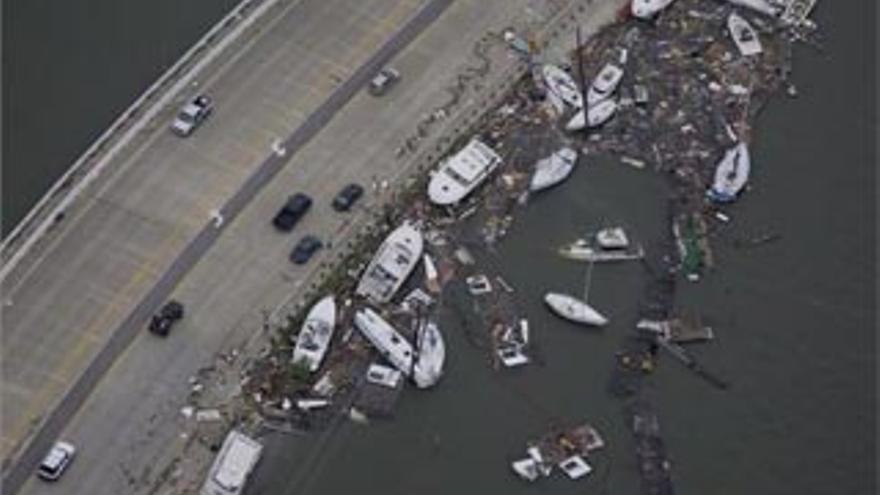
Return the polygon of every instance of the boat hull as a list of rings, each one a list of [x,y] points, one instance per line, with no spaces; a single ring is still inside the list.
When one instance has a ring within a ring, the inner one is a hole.
[[[297,363],[303,363],[311,373],[318,370],[330,345],[336,321],[336,305],[333,296],[327,296],[314,305],[310,310],[302,327],[293,352],[292,362]]]
[[[413,371],[413,381],[420,388],[428,388],[436,384],[442,376],[445,360],[445,344],[442,335],[437,326],[433,323],[429,322],[422,330],[418,338],[417,351],[417,357]]]
[[[412,272],[421,258],[424,243],[422,235],[415,227],[408,223],[404,223],[390,234],[385,239],[363,274],[356,289],[356,294],[367,298],[377,304],[383,304],[389,302]]]
[[[562,182],[569,177],[574,168],[577,158],[577,154],[572,148],[563,148],[549,157],[539,161],[530,183],[530,190],[533,192],[549,188]]]
[[[750,157],[748,148],[745,143],[741,143],[728,150],[717,166],[712,187],[707,191],[707,195],[711,200],[721,203],[727,203],[735,200],[748,181],[750,170]]]
[[[544,298],[545,302],[551,309],[556,314],[566,319],[574,322],[592,326],[605,326],[609,320],[586,303],[569,295],[557,293],[547,293]]]

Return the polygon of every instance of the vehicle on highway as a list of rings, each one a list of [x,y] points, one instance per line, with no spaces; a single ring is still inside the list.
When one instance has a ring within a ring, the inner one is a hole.
[[[171,127],[172,131],[176,134],[182,137],[188,136],[213,112],[213,102],[207,95],[198,95],[183,106],[178,113]]]
[[[296,245],[290,255],[290,260],[295,264],[301,265],[307,263],[314,254],[323,247],[322,241],[313,235],[306,235]]]
[[[38,469],[38,476],[42,479],[49,481],[55,481],[59,479],[71,462],[76,452],[75,448],[72,444],[62,441],[58,441],[53,446],[41,463]]]
[[[159,312],[152,317],[149,327],[150,332],[163,337],[167,336],[175,322],[184,316],[184,306],[179,302],[174,300],[170,300],[161,308]]]
[[[296,224],[305,214],[310,208],[312,204],[312,199],[308,196],[302,193],[296,193],[290,197],[283,207],[275,216],[273,220],[274,226],[279,230],[286,232],[291,231]]]
[[[344,187],[334,198],[332,205],[335,210],[341,212],[348,211],[354,204],[364,193],[364,188],[358,184],[353,183]]]
[[[400,80],[400,73],[396,70],[392,68],[384,68],[370,81],[368,88],[368,92],[374,96],[379,96],[383,95],[394,85]]]

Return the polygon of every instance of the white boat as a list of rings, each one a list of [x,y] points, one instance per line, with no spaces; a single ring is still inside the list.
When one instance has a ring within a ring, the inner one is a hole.
[[[574,80],[568,73],[556,66],[547,64],[543,67],[542,72],[545,81],[549,91],[567,104],[575,108],[583,108],[583,98],[580,90]]]
[[[707,192],[708,197],[714,201],[722,203],[730,202],[734,200],[747,182],[750,172],[750,157],[748,148],[745,143],[741,142],[728,150],[717,166],[712,187]]]
[[[388,303],[414,269],[421,257],[423,249],[423,238],[419,231],[409,223],[406,222],[388,235],[367,267],[356,289],[356,294],[366,297],[376,304]]]
[[[431,202],[437,205],[454,205],[463,199],[485,180],[501,163],[501,158],[496,152],[477,138],[475,138],[457,153],[443,162],[439,169],[433,173],[428,186],[428,195]]]
[[[762,47],[757,33],[753,27],[742,17],[735,12],[731,12],[728,18],[727,26],[731,36],[738,49],[743,56],[750,56],[762,53]]]
[[[578,261],[598,262],[634,260],[644,258],[644,251],[641,246],[631,247],[629,240],[623,228],[613,227],[599,230],[592,239],[582,238],[562,247],[559,251],[560,255],[566,258]]]
[[[556,293],[547,293],[544,298],[545,302],[552,310],[560,316],[574,322],[596,326],[603,326],[607,324],[608,320],[585,302],[566,294]]]
[[[650,19],[669,6],[674,0],[632,0],[631,5],[631,12],[633,16],[642,19]]]
[[[769,16],[779,16],[781,9],[766,0],[728,0],[728,2],[737,5],[748,8]]]
[[[385,359],[405,376],[410,376],[413,362],[413,349],[410,343],[374,311],[368,307],[356,312],[354,318],[355,326],[380,353]]]
[[[565,129],[569,131],[576,131],[588,127],[592,128],[597,127],[607,122],[616,112],[618,108],[618,104],[616,100],[609,98],[600,101],[593,105],[585,112],[582,110],[576,113],[566,125]]]
[[[619,227],[612,227],[599,230],[596,234],[596,243],[601,247],[607,249],[622,249],[629,246],[629,240],[623,228]]]
[[[425,271],[425,285],[428,290],[436,294],[441,291],[441,287],[439,279],[439,273],[431,256],[426,253],[423,255],[423,259]]]
[[[314,305],[309,312],[299,333],[293,353],[292,362],[304,364],[311,373],[317,371],[330,345],[336,322],[336,305],[332,296],[327,296]]]
[[[533,192],[548,188],[561,182],[567,178],[571,173],[577,161],[577,152],[570,148],[564,147],[548,157],[538,161],[536,165],[535,171],[531,179],[530,188]]]
[[[499,349],[496,352],[499,359],[505,367],[515,367],[527,364],[531,361],[529,359],[522,351],[523,346],[520,344],[512,344],[497,348]]]
[[[572,480],[576,480],[592,472],[592,468],[580,455],[575,455],[563,460],[563,461],[558,464],[559,468]]]
[[[439,328],[432,322],[427,322],[417,334],[416,355],[416,361],[413,370],[413,380],[419,388],[427,388],[436,384],[442,375],[445,358],[445,344]]]
[[[241,493],[251,473],[260,459],[263,447],[259,442],[235,430],[231,430],[225,439],[200,491],[200,495],[237,495]]]
[[[587,103],[588,107],[592,107],[601,100],[608,99],[617,88],[623,75],[623,69],[616,65],[607,63],[600,71],[594,80],[589,89],[587,96]]]
[[[393,389],[397,387],[401,379],[402,374],[398,370],[382,365],[373,363],[369,367],[366,374],[366,380],[371,383]]]
[[[536,461],[530,457],[518,460],[511,462],[511,467],[516,474],[525,480],[532,482],[536,480],[541,474],[538,468],[538,465]]]

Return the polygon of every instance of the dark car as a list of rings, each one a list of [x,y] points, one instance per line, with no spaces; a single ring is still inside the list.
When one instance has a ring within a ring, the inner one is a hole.
[[[307,235],[300,240],[294,248],[290,255],[290,260],[295,264],[301,265],[307,263],[314,254],[323,247],[322,241],[316,237],[311,235]]]
[[[296,224],[305,214],[310,208],[312,204],[312,199],[308,196],[302,193],[297,193],[290,197],[286,203],[273,219],[273,223],[276,228],[282,231],[287,232],[291,231]]]
[[[358,184],[353,183],[348,185],[339,192],[334,199],[332,205],[335,210],[341,212],[348,211],[359,198],[363,195],[364,191],[363,187]]]
[[[184,307],[179,301],[170,300],[161,308],[159,312],[152,317],[149,327],[150,332],[163,337],[168,335],[174,323],[178,320],[182,319],[184,315]]]

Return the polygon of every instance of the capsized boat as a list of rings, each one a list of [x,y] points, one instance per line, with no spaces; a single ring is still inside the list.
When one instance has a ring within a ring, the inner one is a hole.
[[[585,112],[582,110],[576,113],[566,125],[566,130],[571,131],[581,130],[585,127],[597,127],[608,121],[617,111],[618,105],[616,100],[609,98],[600,101],[593,105]]]
[[[390,364],[396,368],[405,376],[409,376],[412,370],[413,358],[413,349],[411,344],[373,310],[369,308],[365,308],[356,312],[354,318],[354,323],[356,327]]]
[[[501,163],[501,157],[491,148],[475,137],[460,151],[443,162],[438,170],[432,174],[428,187],[428,195],[431,202],[437,205],[443,206],[456,204],[463,199],[485,180]]]
[[[734,201],[747,182],[750,172],[750,157],[748,147],[745,142],[741,142],[728,150],[717,166],[712,187],[707,192],[708,197],[714,201],[722,203]]]
[[[623,68],[608,62],[600,71],[594,80],[589,89],[587,96],[587,103],[588,107],[592,107],[601,100],[608,99],[617,88],[623,75]]]
[[[757,33],[753,27],[742,17],[735,12],[731,12],[727,21],[727,26],[732,38],[738,49],[743,56],[750,56],[762,53],[762,47]]]
[[[544,298],[546,303],[556,314],[573,322],[596,326],[605,326],[609,320],[585,302],[566,294],[556,293],[547,293]]]
[[[582,238],[564,246],[559,249],[560,256],[577,261],[602,262],[636,260],[644,257],[644,249],[640,246],[632,246],[623,228],[617,227],[601,229],[592,238]]]
[[[421,233],[411,223],[406,222],[388,235],[367,267],[356,289],[356,294],[366,297],[376,304],[388,303],[413,270],[421,258],[423,247],[423,239]]]
[[[416,359],[413,371],[413,380],[419,388],[427,388],[436,384],[442,375],[445,358],[445,344],[441,333],[435,323],[428,322],[417,332]]]
[[[577,161],[577,152],[571,148],[565,147],[550,155],[551,156],[538,161],[530,183],[530,189],[532,192],[548,188],[565,180],[571,173]]]
[[[650,19],[669,6],[674,0],[632,0],[631,5],[631,12],[633,16],[642,19]]]
[[[303,363],[311,373],[317,371],[330,345],[336,322],[336,305],[333,296],[326,296],[312,307],[307,315],[297,339],[292,358],[292,363]]]
[[[543,67],[542,72],[544,79],[549,90],[567,104],[575,108],[579,108],[583,107],[583,98],[580,90],[574,80],[568,73],[556,66],[547,64]]]

